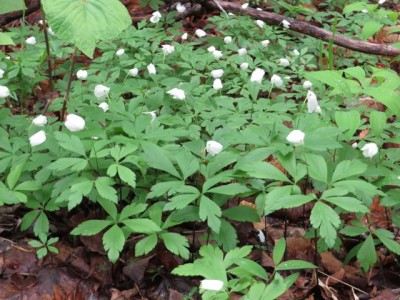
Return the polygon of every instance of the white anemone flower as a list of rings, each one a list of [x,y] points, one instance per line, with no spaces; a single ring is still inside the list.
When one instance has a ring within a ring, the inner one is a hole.
[[[261,20],[256,20],[257,27],[258,25],[261,29],[262,28],[265,26],[265,22]]]
[[[299,146],[304,144],[304,140],[305,136],[304,132],[303,132],[300,130],[294,130],[289,133],[289,134],[286,138],[287,141],[291,143],[295,146]]]
[[[239,56],[243,56],[247,54],[247,52],[246,48],[240,48],[238,51]]]
[[[250,82],[261,83],[263,78],[265,74],[265,71],[263,69],[257,68],[253,71],[250,78]]]
[[[10,96],[10,91],[8,87],[0,85],[0,98],[5,98]]]
[[[176,10],[180,13],[184,13],[182,12],[186,11],[186,7],[179,2],[178,2],[176,6]]]
[[[43,115],[40,115],[36,117],[32,120],[32,124],[36,126],[42,127],[46,125],[47,123],[47,117]]]
[[[86,80],[88,76],[88,72],[85,70],[78,70],[76,76],[77,74],[77,78],[82,80]]]
[[[275,74],[273,74],[270,81],[271,83],[272,84],[276,86],[277,87],[279,87],[283,85],[283,81],[280,76],[279,76]]]
[[[138,68],[133,68],[129,70],[128,73],[129,76],[133,77],[137,76],[139,71]]]
[[[154,64],[150,63],[147,67],[147,69],[149,73],[150,74],[155,75],[156,73],[156,69]]]
[[[232,42],[232,37],[231,36],[227,36],[225,37],[224,38],[224,43],[229,44]]]
[[[290,65],[290,61],[289,60],[284,58],[280,58],[279,61],[279,65],[286,67]]]
[[[312,82],[307,80],[308,81],[304,81],[303,86],[303,88],[308,89],[310,89],[312,86],[313,85]]]
[[[283,27],[287,28],[288,29],[289,29],[291,24],[290,23],[289,21],[285,20],[283,20],[282,23]]]
[[[223,87],[223,85],[221,79],[218,78],[214,80],[213,85],[213,89],[217,91],[218,90],[222,89]]]
[[[184,90],[178,88],[174,88],[166,92],[168,93],[168,94],[172,96],[173,99],[181,100],[185,100],[186,97],[185,92]]]
[[[96,98],[101,99],[105,99],[108,95],[110,91],[110,88],[106,86],[99,84],[101,85],[96,85],[95,89],[94,90],[94,94]]]
[[[361,149],[361,150],[363,153],[364,157],[369,158],[371,158],[376,155],[379,151],[378,147],[376,143],[366,143]]]
[[[243,70],[247,70],[249,66],[250,65],[246,62],[244,62],[240,64],[240,68]]]
[[[109,106],[108,103],[104,102],[101,103],[97,106],[100,108],[105,112],[107,112],[109,110]]]
[[[25,44],[34,45],[37,43],[37,42],[35,37],[31,36],[32,37],[28,37],[25,42],[27,43]]]
[[[72,131],[70,132],[75,132],[83,130],[85,126],[85,120],[81,117],[75,114],[68,114],[66,118],[66,119],[65,123],[64,123],[68,130]]]
[[[307,108],[309,113],[313,113],[314,112],[320,113],[321,111],[321,109],[319,105],[318,104],[317,96],[316,95],[313,91],[309,90],[307,94],[306,101],[307,99]]]
[[[212,52],[213,55],[215,59],[219,60],[223,55],[223,52],[218,50],[216,50]]]
[[[223,145],[216,141],[210,140],[211,141],[207,141],[205,151],[209,153],[212,156],[214,156],[220,153],[223,149]]]
[[[156,119],[157,115],[156,112],[158,111],[154,110],[156,111],[143,112],[143,114],[148,115],[152,116],[151,117],[151,122],[152,122]]]
[[[222,69],[217,69],[212,71],[211,70],[211,75],[214,79],[221,78],[223,76],[224,72],[224,70]]]
[[[205,279],[201,281],[200,285],[200,289],[208,290],[213,291],[219,291],[223,289],[224,282],[220,280],[215,280]]]
[[[158,11],[154,11],[156,12],[153,12],[151,19],[150,17],[150,22],[153,23],[158,23],[160,21],[161,17],[162,17],[160,12]]]
[[[126,51],[122,48],[120,49],[118,49],[115,54],[118,56],[122,56],[125,52]]]
[[[34,147],[44,143],[46,140],[46,135],[44,131],[42,130],[29,137],[29,139],[31,147]]]
[[[207,35],[205,31],[201,29],[197,29],[195,32],[195,35],[200,38],[205,37]]]

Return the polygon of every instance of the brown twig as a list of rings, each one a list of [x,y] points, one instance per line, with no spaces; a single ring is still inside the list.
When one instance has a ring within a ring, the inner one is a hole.
[[[392,46],[385,44],[376,44],[362,41],[354,40],[338,34],[334,34],[331,32],[326,30],[302,21],[298,21],[281,15],[269,12],[256,10],[252,8],[241,9],[241,4],[229,2],[219,0],[219,3],[226,11],[234,13],[239,13],[250,16],[255,19],[263,20],[266,23],[270,25],[280,25],[284,19],[290,23],[290,30],[314,37],[324,41],[331,41],[336,45],[349,49],[369,54],[389,56],[395,56],[400,55],[400,50]],[[215,10],[219,10],[218,6],[212,1],[207,1],[206,6]]]

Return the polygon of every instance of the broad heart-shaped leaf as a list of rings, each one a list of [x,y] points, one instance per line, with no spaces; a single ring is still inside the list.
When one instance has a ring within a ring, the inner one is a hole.
[[[14,11],[22,10],[27,9],[23,0],[1,0],[0,3],[0,15],[3,14]]]
[[[363,174],[367,169],[367,165],[363,163],[359,160],[344,160],[346,161],[341,161],[336,167],[334,173],[333,173],[331,182],[335,182],[339,180],[357,175]]]
[[[148,253],[154,249],[157,244],[157,234],[152,234],[148,236],[139,241],[135,246],[135,254],[136,258],[138,256],[144,255]]]
[[[340,224],[340,219],[337,213],[329,206],[319,201],[315,205],[312,210],[310,218],[311,223],[315,229],[319,228],[320,234],[323,239],[328,247],[332,247],[335,242],[337,234],[336,229]]]
[[[49,24],[55,32],[57,36],[69,43],[73,44],[92,59],[96,43],[100,40],[109,40],[116,37],[132,23],[131,18],[126,8],[117,0],[42,0],[42,4],[48,20]]]
[[[185,259],[188,259],[190,254],[189,249],[188,251],[189,245],[188,240],[183,236],[177,233],[175,233],[171,232],[161,233],[160,238],[163,240],[166,247],[169,251],[175,254],[180,256]]]
[[[200,202],[199,212],[199,216],[203,221],[207,220],[208,225],[214,232],[218,233],[220,229],[221,223],[221,219],[220,221],[219,216],[220,218],[222,213],[220,207],[213,201],[207,197],[206,196],[202,196]]]
[[[373,236],[369,235],[364,242],[360,248],[357,254],[357,258],[360,263],[362,268],[365,272],[369,270],[371,266],[372,266],[376,263],[377,259],[374,242],[372,237]]]
[[[104,248],[107,252],[109,260],[114,263],[118,260],[119,255],[123,248],[126,240],[123,232],[119,226],[115,225],[108,230],[104,233],[103,238],[103,242]]]

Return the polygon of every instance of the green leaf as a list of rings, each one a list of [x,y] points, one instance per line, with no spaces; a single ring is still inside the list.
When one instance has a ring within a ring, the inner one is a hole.
[[[106,199],[115,203],[119,202],[118,201],[117,190],[116,190],[111,186],[115,183],[113,179],[109,177],[98,177],[95,182],[95,187],[100,196],[101,196]]]
[[[231,183],[233,184],[223,185],[219,186],[208,190],[207,192],[211,193],[227,195],[233,196],[237,196],[240,194],[250,191],[247,187],[241,184],[237,183]]]
[[[36,248],[40,248],[44,246],[43,243],[40,242],[36,240],[30,240],[28,244],[33,247]]]
[[[400,255],[400,244],[396,241],[394,240],[395,238],[394,234],[391,232],[385,229],[376,229],[374,232],[374,233],[383,244],[392,252],[398,254],[396,255]]]
[[[374,242],[372,237],[373,236],[369,235],[364,242],[360,248],[357,254],[357,258],[363,270],[366,272],[376,263],[377,259]]]
[[[276,240],[275,246],[273,250],[273,260],[276,266],[277,265],[281,262],[281,261],[283,257],[286,250],[286,242],[284,238],[282,238],[277,241]]]
[[[167,154],[165,150],[158,146],[152,143],[148,142],[142,142],[141,144],[143,148],[144,152],[144,158],[148,165],[152,167],[153,168],[165,171],[174,176],[178,178],[180,178],[181,177],[170,160],[169,159]]]
[[[331,197],[323,199],[325,200],[336,205],[340,207],[348,212],[361,212],[365,213],[369,212],[369,209],[359,200],[355,198],[351,197]]]
[[[136,186],[136,176],[134,172],[128,168],[124,166],[120,165],[118,165],[117,170],[118,170],[118,174],[122,181],[126,182],[127,183],[132,187],[135,188]]]
[[[375,136],[379,137],[385,128],[386,126],[386,113],[374,110],[370,113],[370,124],[372,131],[373,132]]]
[[[161,233],[160,238],[163,240],[166,247],[169,251],[185,259],[188,259],[190,254],[189,249],[188,251],[189,246],[188,239],[183,236],[177,233],[169,232],[165,233]]]
[[[49,221],[47,215],[43,212],[41,212],[35,222],[33,229],[35,235],[38,236],[41,234],[47,234],[49,231]]]
[[[224,251],[228,251],[236,247],[238,242],[238,239],[235,227],[231,225],[232,224],[228,222],[223,219],[221,219],[221,224],[220,231],[217,233],[214,232],[212,235],[213,239],[217,240],[218,245],[222,247]]]
[[[71,171],[79,171],[83,170],[87,167],[88,163],[86,159],[78,158],[61,158],[51,163],[48,167],[48,169],[58,171],[62,171],[67,169],[71,169]]]
[[[372,19],[373,20],[367,20],[369,21],[365,22],[361,32],[361,39],[365,40],[371,37],[381,29],[384,25],[383,23],[376,21]]]
[[[224,259],[224,264],[226,269],[230,267],[232,265],[239,259],[240,259],[244,258],[250,254],[253,247],[251,245],[247,245],[242,247],[233,249],[229,251],[226,255]]]
[[[222,212],[222,216],[229,218],[236,221],[245,222],[258,222],[260,221],[260,217],[257,213],[255,209],[251,207],[243,205],[238,205],[240,206],[234,206],[227,209]]]
[[[321,237],[323,238],[325,242],[328,247],[332,247],[335,243],[336,237],[337,235],[336,228],[338,228],[340,224],[340,219],[336,212],[329,206],[319,201],[316,203],[311,212],[310,219],[311,223],[315,229],[319,228]]]
[[[255,262],[249,259],[243,258],[238,260],[234,263],[237,265],[243,270],[244,270],[254,276],[256,276],[265,280],[268,280],[268,275],[264,268]]]
[[[119,0],[56,0],[42,0],[42,4],[48,20],[49,24],[60,38],[67,42],[73,44],[80,49],[83,53],[92,58],[96,43],[100,40],[111,40],[116,38],[120,33],[131,25],[131,19],[127,10]]]
[[[21,10],[25,10],[26,8],[25,4],[23,0],[1,0],[0,3],[0,15],[15,11]]]
[[[14,190],[17,191],[35,191],[41,189],[41,187],[37,182],[33,181],[26,181],[21,183],[17,186],[16,186]]]
[[[331,182],[335,182],[342,179],[354,176],[363,174],[367,169],[367,165],[363,163],[359,160],[344,160],[346,161],[342,161],[337,165],[335,170],[332,176]]]
[[[100,232],[107,227],[112,224],[112,222],[108,220],[89,220],[80,224],[70,232],[70,234],[75,235],[82,235],[87,236],[94,235]]]
[[[183,181],[170,181],[166,182],[161,182],[156,184],[151,187],[151,192],[147,195],[147,199],[156,198],[154,197],[159,197],[165,194],[169,196],[176,193],[178,189],[185,185]]]
[[[200,219],[204,221],[207,220],[208,225],[214,232],[218,233],[220,229],[221,223],[221,222],[219,218],[222,214],[220,207],[213,201],[207,197],[206,196],[202,196],[200,200],[199,215]]]
[[[38,210],[33,210],[27,213],[26,213],[22,219],[21,228],[21,230],[25,230],[29,228],[33,223],[39,214],[41,212]]]
[[[133,203],[129,205],[128,205],[123,208],[119,217],[120,220],[123,220],[134,215],[137,215],[146,210],[147,206],[147,204],[143,203],[137,203],[139,204]]]
[[[187,206],[191,203],[195,201],[199,196],[199,194],[181,194],[183,195],[178,195],[171,198],[168,203],[164,206],[164,211],[174,210],[177,209],[181,209]]]
[[[335,120],[338,127],[344,131],[344,134],[346,138],[350,139],[354,134],[359,127],[361,123],[360,113],[359,112],[355,110],[350,110],[352,111],[336,111],[335,114]]]
[[[287,291],[293,284],[299,276],[299,274],[298,273],[292,274],[284,278],[278,273],[276,273],[274,277],[274,280],[270,283],[269,283],[264,292],[264,296],[261,300],[271,300],[276,299]],[[251,298],[248,300],[252,300]]]
[[[119,257],[119,255],[123,248],[126,240],[123,232],[120,227],[119,227],[115,224],[108,230],[104,233],[103,238],[103,242],[104,248],[107,252],[109,258],[111,262],[115,263]]]
[[[266,206],[265,211],[268,213],[284,208],[292,208],[301,206],[315,199],[316,199],[316,195],[312,193],[311,194],[303,195],[294,195],[282,196],[282,198],[275,198],[274,201],[270,202],[273,198],[269,195],[267,196],[268,202],[266,202]]]
[[[60,146],[61,147],[67,150],[80,155],[86,157],[86,154],[85,149],[80,139],[75,135],[70,135],[65,133],[59,132],[55,132],[54,134]]]
[[[147,254],[155,248],[157,244],[158,239],[157,238],[157,234],[152,234],[148,236],[139,241],[135,246],[135,255],[136,257]]]
[[[47,255],[48,251],[46,247],[42,247],[44,248],[39,249],[36,254],[39,259],[41,259]]]
[[[281,171],[271,164],[270,164],[266,162],[255,162],[252,164],[250,164],[246,166],[242,166],[242,170],[246,172],[249,176],[262,179],[267,179],[287,182],[291,182],[290,181]]]
[[[120,221],[129,228],[132,232],[150,234],[161,231],[161,228],[155,223],[151,220],[147,219],[138,218],[134,219],[127,219]]]
[[[309,175],[314,179],[322,182],[327,183],[328,181],[328,171],[326,161],[322,156],[308,153],[306,155],[305,153],[305,158]]]
[[[7,177],[7,184],[10,190],[12,191],[21,175],[22,170],[24,166],[23,164],[19,164],[12,169]]]
[[[396,91],[392,91],[387,89],[389,88],[382,86],[380,87],[370,88],[363,91],[365,94],[371,96],[388,107],[388,109],[392,111],[398,117],[400,117],[400,101],[398,101],[400,94]]]
[[[5,33],[1,32],[0,33],[0,45],[15,45],[15,44],[11,37],[9,37],[11,36]],[[11,0],[13,1],[15,0]],[[1,6],[1,2],[0,5]],[[1,11],[1,8],[0,9]],[[1,12],[0,13],[1,15]]]
[[[118,220],[117,219],[117,209],[116,205],[112,202],[106,199],[99,197],[98,196],[97,201],[101,206],[114,221]]]
[[[291,260],[283,262],[282,263],[278,265],[275,269],[277,271],[291,270],[302,269],[313,269],[318,268],[318,267],[311,263],[305,261],[299,260]]]
[[[191,152],[183,148],[179,151],[179,155],[176,160],[183,176],[183,179],[187,179],[187,178],[195,173],[199,168],[199,162],[197,158],[190,153]]]
[[[342,229],[340,231],[341,234],[352,237],[359,236],[363,234],[368,231],[368,228],[364,226],[362,225],[364,224],[359,224],[362,226],[346,226]]]

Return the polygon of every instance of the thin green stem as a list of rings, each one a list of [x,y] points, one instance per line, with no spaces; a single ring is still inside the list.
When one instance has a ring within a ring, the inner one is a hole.
[[[60,121],[62,122],[64,121],[64,117],[66,110],[66,108],[69,97],[72,81],[73,76],[74,72],[74,67],[76,59],[77,51],[78,50],[76,46],[71,57],[71,63],[69,71],[69,77],[67,85],[66,93],[64,99],[62,108],[60,116]],[[61,131],[62,128],[61,124],[59,130]]]

